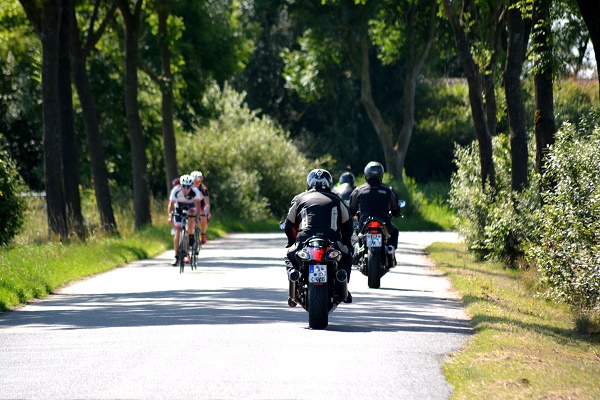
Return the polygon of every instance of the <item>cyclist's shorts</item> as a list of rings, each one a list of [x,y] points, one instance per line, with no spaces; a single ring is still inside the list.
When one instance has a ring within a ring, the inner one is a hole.
[[[182,211],[184,210],[191,211],[195,211],[196,209],[194,205],[192,204],[179,204],[176,208],[174,217],[174,227],[181,227],[182,223]]]

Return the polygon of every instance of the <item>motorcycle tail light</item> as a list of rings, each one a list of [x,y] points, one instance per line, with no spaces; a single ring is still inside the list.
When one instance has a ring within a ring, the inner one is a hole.
[[[312,258],[314,261],[321,262],[326,251],[326,249],[320,248],[311,248],[311,252]]]
[[[367,228],[372,229],[378,229],[382,227],[381,223],[380,223],[376,221],[371,221],[367,223]]]

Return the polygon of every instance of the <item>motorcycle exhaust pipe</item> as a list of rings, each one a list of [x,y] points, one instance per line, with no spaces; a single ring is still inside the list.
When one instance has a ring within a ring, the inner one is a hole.
[[[336,274],[336,281],[337,279],[338,283],[336,286],[336,293],[339,298],[343,300],[345,300],[348,294],[347,285],[347,280],[348,276],[346,271],[344,270],[338,270]]]
[[[337,271],[336,276],[337,281],[341,283],[346,283],[347,281],[347,273],[345,270],[341,270],[341,269]]]
[[[389,254],[393,254],[395,251],[394,247],[391,245],[387,245],[386,248],[386,253]]]
[[[288,272],[288,280],[291,282],[297,282],[300,278],[300,273],[298,270],[294,269],[290,269]]]

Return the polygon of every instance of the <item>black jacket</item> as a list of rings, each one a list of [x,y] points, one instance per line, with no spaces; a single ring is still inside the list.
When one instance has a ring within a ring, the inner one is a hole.
[[[397,197],[393,189],[389,186],[383,184],[376,180],[372,180],[354,189],[350,197],[349,210],[351,217],[360,213],[360,219],[363,220],[369,216],[386,221],[390,221],[390,211],[393,217],[400,216],[401,211],[399,206]]]
[[[301,242],[318,233],[323,234],[324,237],[335,242],[339,241],[346,246],[351,246],[351,239],[353,231],[353,225],[347,208],[343,203],[338,196],[328,191],[319,188],[309,190],[294,197],[285,222],[285,232],[288,239],[288,245],[292,245],[295,242]]]

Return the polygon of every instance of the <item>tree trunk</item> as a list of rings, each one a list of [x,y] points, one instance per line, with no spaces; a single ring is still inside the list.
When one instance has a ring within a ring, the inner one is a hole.
[[[59,86],[59,101],[61,121],[63,175],[67,217],[68,222],[81,240],[85,239],[85,228],[81,208],[81,201],[79,189],[79,163],[77,139],[74,124],[73,99],[71,75],[71,52],[70,29],[72,6],[72,0],[62,0],[62,11],[60,29],[59,70],[58,74]]]
[[[150,204],[150,195],[147,170],[147,159],[145,151],[145,146],[137,96],[138,92],[138,84],[137,67],[139,56],[138,40],[141,12],[142,0],[136,0],[134,11],[131,12],[127,0],[121,0],[119,6],[124,22],[125,44],[125,98],[126,116],[131,148],[135,228],[139,229],[151,223]]]
[[[536,143],[536,169],[541,175],[544,171],[545,158],[549,147],[554,143],[555,125],[553,102],[553,77],[552,62],[550,4],[550,0],[537,0],[534,2],[533,21],[534,31],[533,38],[535,63],[534,64],[535,106],[536,110],[534,120],[534,124]]]
[[[416,54],[416,63],[412,58],[407,61],[403,97],[403,123],[395,143],[392,129],[384,120],[373,98],[370,74],[369,52],[368,38],[366,34],[361,36],[361,101],[378,136],[384,153],[387,171],[398,180],[402,181],[404,165],[415,122],[415,99],[417,80],[428,54],[434,39],[436,14],[437,10],[436,3],[432,2],[431,7],[429,36],[421,54]],[[408,42],[413,54],[418,51],[413,45],[415,41],[412,36],[412,31],[409,27],[409,37]]]
[[[372,94],[372,89],[370,75],[370,67],[368,49],[368,38],[366,33],[361,36],[360,42],[361,48],[361,58],[362,62],[361,69],[361,96],[360,100],[364,107],[377,134],[383,150],[387,170],[399,164],[398,154],[394,149],[392,128],[387,125],[374,101]],[[398,179],[402,179],[402,173],[398,175],[393,175]]]
[[[594,49],[596,61],[597,74],[600,78],[600,2],[596,0],[588,1],[590,0],[576,0],[589,33]],[[600,84],[599,86],[599,95],[600,93]]]
[[[79,30],[74,19],[72,23],[73,57],[73,77],[82,110],[83,120],[85,132],[90,154],[91,168],[97,206],[100,218],[100,223],[103,230],[110,234],[118,234],[117,227],[114,215],[108,179],[108,175],[105,164],[105,157],[95,103],[91,90],[87,73],[86,62],[88,51],[83,48],[79,38]]]
[[[504,6],[500,1],[495,6],[492,16],[493,20],[493,25],[488,45],[492,52],[488,66],[483,77],[483,81],[485,100],[486,120],[489,133],[493,136],[497,135],[497,107],[495,87],[496,64],[500,53],[500,43],[504,24],[503,23],[502,11]]]
[[[496,185],[495,178],[495,170],[493,162],[492,139],[487,125],[485,108],[483,101],[483,88],[481,75],[478,68],[473,59],[465,32],[448,0],[442,0],[443,7],[451,25],[455,38],[457,52],[467,78],[469,93],[469,97],[474,125],[479,146],[482,183],[484,189],[488,185],[494,189]]]
[[[415,100],[417,80],[435,38],[435,22],[437,11],[437,0],[430,4],[431,9],[430,13],[429,26],[430,27],[427,41],[420,55],[414,43],[415,43],[413,32],[415,31],[409,27],[408,37],[410,52],[414,57],[409,57],[406,64],[406,74],[404,86],[404,103],[403,122],[398,139],[394,148],[398,155],[396,159],[397,164],[393,166],[392,175],[401,180],[409,145],[411,140],[415,122]]]
[[[511,0],[507,16],[509,37],[505,69],[503,73],[510,131],[511,157],[512,162],[511,175],[511,187],[513,191],[519,192],[526,188],[528,181],[528,173],[527,169],[528,161],[527,133],[525,119],[525,109],[522,98],[521,83],[521,71],[525,56],[525,26],[521,12],[516,6],[516,0]]]
[[[58,91],[59,49],[59,41],[61,6],[61,0],[42,0],[42,29],[41,33],[42,47],[42,82],[44,166],[48,225],[50,233],[59,235],[60,239],[64,241],[68,240],[68,234],[61,157],[61,127]]]
[[[162,117],[162,132],[164,152],[167,193],[171,190],[173,180],[178,177],[176,146],[173,119],[173,100],[171,64],[171,53],[169,48],[169,44],[167,28],[167,21],[169,12],[165,5],[158,10],[159,20],[158,39],[161,57],[161,61],[162,69],[160,86],[162,97],[161,111]]]

